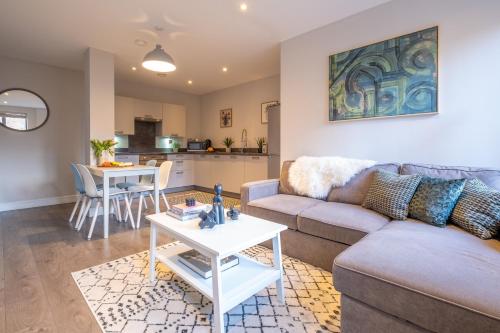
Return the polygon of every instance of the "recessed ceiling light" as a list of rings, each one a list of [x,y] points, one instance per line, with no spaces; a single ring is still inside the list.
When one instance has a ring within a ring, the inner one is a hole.
[[[4,105],[5,104],[9,103],[7,101],[3,101]]]
[[[247,11],[248,7],[246,3],[241,3],[240,6],[240,10],[243,12]]]
[[[143,47],[147,45],[147,41],[146,41],[142,39],[137,39],[134,41],[135,45]]]
[[[190,86],[191,84],[192,86],[193,82],[192,80],[188,80],[187,82]]]
[[[10,94],[7,92],[3,93],[7,96]]]
[[[226,67],[222,67],[222,71],[225,72],[229,71],[228,70],[228,68]]]
[[[138,70],[137,69],[137,68],[133,66],[133,67],[130,68],[134,71]]]

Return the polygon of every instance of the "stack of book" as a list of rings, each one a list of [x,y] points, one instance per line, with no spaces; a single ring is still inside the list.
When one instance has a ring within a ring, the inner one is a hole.
[[[198,217],[201,211],[208,211],[211,206],[207,204],[199,203],[201,202],[196,202],[194,206],[188,206],[185,204],[181,204],[173,205],[167,212],[167,214],[178,219],[182,221],[190,220]]]
[[[179,261],[201,276],[206,279],[212,277],[211,263],[211,259],[203,255],[194,249],[193,249],[188,251],[180,253],[179,256]],[[221,260],[221,271],[224,271],[239,264],[239,259],[236,255],[232,255]]]

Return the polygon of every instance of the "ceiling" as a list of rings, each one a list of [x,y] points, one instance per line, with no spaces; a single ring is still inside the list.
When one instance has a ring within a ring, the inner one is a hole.
[[[83,54],[89,46],[115,54],[116,79],[137,82],[195,94],[202,94],[246,82],[278,74],[280,70],[280,42],[388,1],[384,0],[42,0],[1,0],[0,23],[0,55],[62,67],[81,70],[83,66]],[[153,49],[156,43],[160,43],[176,62],[177,70],[163,77],[143,69],[140,65],[145,53]],[[241,2],[246,2],[248,8],[246,12],[239,11]],[[146,41],[146,46],[137,46],[135,40]],[[228,72],[221,72],[224,65],[228,68]],[[130,70],[133,66],[137,67],[136,71]],[[192,80],[193,84],[189,85],[187,80]]]
[[[20,90],[12,90],[5,92],[0,95],[0,106],[9,106],[31,108],[41,108],[45,109],[46,107],[45,102],[37,96],[29,92],[24,91]]]

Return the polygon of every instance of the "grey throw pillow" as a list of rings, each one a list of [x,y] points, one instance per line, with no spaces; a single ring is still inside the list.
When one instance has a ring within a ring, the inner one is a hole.
[[[373,210],[397,220],[404,220],[408,217],[409,204],[421,180],[422,175],[400,175],[379,170],[375,173],[373,181],[369,189],[364,202],[363,207]]]
[[[461,227],[474,235],[483,239],[487,239],[492,238],[499,233],[500,225],[500,193],[486,185],[478,179],[473,179],[467,181],[463,191],[452,213],[451,219],[453,223]]]

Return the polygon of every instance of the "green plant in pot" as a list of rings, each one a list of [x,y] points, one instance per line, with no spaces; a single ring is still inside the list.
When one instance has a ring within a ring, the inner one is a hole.
[[[231,147],[234,143],[234,141],[232,137],[226,137],[225,139],[224,137],[223,143],[226,148],[226,152],[231,152]]]
[[[103,154],[106,153],[111,156],[113,156],[114,152],[113,147],[118,143],[113,140],[109,139],[108,140],[104,140],[92,139],[90,142],[96,161],[97,166],[98,165],[102,165],[104,161],[104,159]]]
[[[178,152],[180,147],[181,147],[180,143],[176,142],[173,144],[173,150],[174,152]]]
[[[266,138],[264,137],[258,137],[256,140],[257,145],[258,147],[258,151],[259,153],[263,153],[263,148],[266,143]]]

